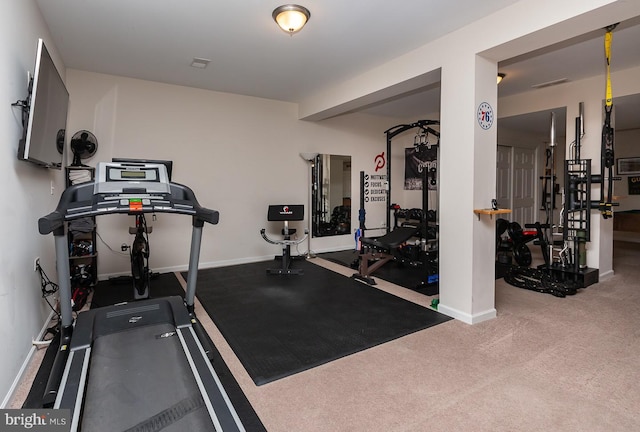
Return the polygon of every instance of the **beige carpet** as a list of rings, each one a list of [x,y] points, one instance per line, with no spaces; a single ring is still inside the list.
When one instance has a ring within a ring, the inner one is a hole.
[[[404,337],[257,388],[218,331],[199,305],[200,318],[269,432],[316,431],[575,431],[640,431],[640,277],[640,244],[616,242],[614,256],[615,276],[564,299],[512,287],[500,280],[495,282],[498,318],[472,326],[454,320]],[[378,280],[379,288],[420,304],[429,305],[431,298]],[[349,275],[351,270],[321,259],[314,259],[315,263]],[[20,391],[11,405],[20,406]]]

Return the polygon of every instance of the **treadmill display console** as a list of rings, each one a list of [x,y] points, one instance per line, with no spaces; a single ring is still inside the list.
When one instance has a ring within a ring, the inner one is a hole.
[[[102,162],[98,164],[96,171],[96,179],[94,189],[94,194],[101,194],[118,195],[130,193],[133,191],[138,194],[169,194],[171,190],[166,168],[163,164],[124,163]]]
[[[200,224],[206,222],[217,225],[219,216],[217,211],[204,208],[199,205],[192,190],[185,185],[169,182],[165,165],[152,163],[127,163],[102,162],[97,164],[94,182],[86,182],[70,186],[64,190],[56,209],[53,213],[39,219],[39,229],[42,235],[64,227],[63,222],[88,217],[111,214],[168,213],[194,216],[194,223]]]
[[[143,179],[147,180],[149,171],[132,171],[126,170],[128,171],[117,171],[120,175],[121,179]]]

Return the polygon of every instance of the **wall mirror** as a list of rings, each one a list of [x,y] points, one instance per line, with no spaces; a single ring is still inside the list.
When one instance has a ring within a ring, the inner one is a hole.
[[[351,230],[351,156],[320,154],[315,158],[312,170],[312,231],[313,237],[323,237],[328,236],[350,234]]]

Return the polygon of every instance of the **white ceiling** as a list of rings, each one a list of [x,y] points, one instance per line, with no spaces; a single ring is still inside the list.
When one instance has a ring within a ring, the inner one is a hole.
[[[498,66],[498,71],[507,75],[498,87],[499,98],[532,90],[532,86],[567,79],[563,82],[575,81],[593,76],[604,75],[605,69],[604,44],[604,30],[589,33],[553,46],[500,62]],[[613,33],[611,72],[640,66],[640,16],[618,24]],[[401,118],[414,117],[421,114],[420,109],[426,105],[434,107],[433,113],[438,111],[440,92],[438,87],[409,95],[367,110],[371,114],[388,115],[395,113]],[[616,98],[614,92],[616,130],[640,128],[640,95],[628,96]],[[549,127],[550,110],[499,120],[499,126],[534,133],[546,132]],[[558,125],[564,128],[564,111],[557,109]]]
[[[278,0],[239,0],[223,2],[212,0],[163,0],[151,2],[124,0],[36,0],[66,66],[70,68],[292,102],[296,102],[332,84],[346,80],[516,2],[518,0],[405,0],[398,4],[385,0],[327,0],[303,4],[312,11],[308,24],[300,33],[290,36],[280,30],[271,17],[272,10],[283,3]],[[508,74],[499,87],[499,97],[530,90],[532,85],[563,78],[575,80],[604,73],[603,32],[594,32],[570,41],[499,63],[499,71]],[[368,113],[408,118],[439,111],[439,87],[416,92],[367,109]],[[640,65],[640,21],[635,19],[620,24],[614,33],[613,70]],[[194,58],[211,59],[206,70],[189,66]],[[618,116],[615,123],[618,128],[622,119]],[[640,113],[640,100],[635,111]]]

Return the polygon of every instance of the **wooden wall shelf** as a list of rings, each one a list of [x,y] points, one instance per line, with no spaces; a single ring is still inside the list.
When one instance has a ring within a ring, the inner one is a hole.
[[[478,220],[480,220],[480,215],[484,214],[485,215],[489,215],[491,219],[494,215],[503,214],[508,214],[512,212],[512,210],[510,209],[496,209],[498,210],[490,209],[474,209],[473,212],[478,216]]]

